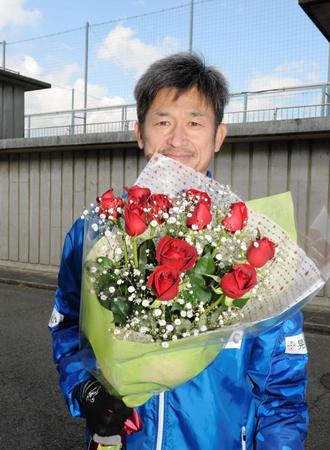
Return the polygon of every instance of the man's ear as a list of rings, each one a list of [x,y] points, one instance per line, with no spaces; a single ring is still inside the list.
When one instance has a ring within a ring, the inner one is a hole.
[[[144,142],[142,136],[142,128],[139,122],[135,122],[135,126],[134,130],[136,137],[138,145],[141,150],[144,148]]]
[[[216,131],[215,140],[215,152],[218,152],[220,149],[227,134],[227,127],[225,124],[221,123],[222,124],[219,124]]]

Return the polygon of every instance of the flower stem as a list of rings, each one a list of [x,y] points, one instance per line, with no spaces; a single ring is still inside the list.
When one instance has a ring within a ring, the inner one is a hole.
[[[224,297],[222,294],[215,302],[210,305],[209,306],[209,307],[204,310],[204,314],[207,315],[213,310],[217,308],[223,299]]]
[[[126,268],[128,266],[128,262],[129,260],[128,255],[128,251],[126,242],[125,235],[122,235],[122,244],[124,255]]]
[[[134,237],[132,237],[132,241],[133,257],[134,265],[137,270],[139,266],[138,255],[137,239],[134,235]]]

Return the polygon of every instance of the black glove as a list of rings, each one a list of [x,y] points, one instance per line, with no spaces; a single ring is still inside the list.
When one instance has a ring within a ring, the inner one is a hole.
[[[101,384],[95,380],[89,380],[76,388],[75,395],[81,404],[84,413],[86,417],[87,426],[92,434],[96,433],[100,436],[107,436],[120,435],[124,426],[126,419],[132,415],[133,410],[129,408],[119,399],[107,393]]]

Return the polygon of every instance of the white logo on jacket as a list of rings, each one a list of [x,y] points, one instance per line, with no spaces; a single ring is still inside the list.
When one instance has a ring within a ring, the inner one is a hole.
[[[51,328],[55,327],[56,326],[61,322],[64,320],[64,316],[56,310],[55,306],[52,312],[51,316],[49,320],[48,326]]]
[[[307,348],[303,332],[298,335],[285,337],[285,353],[290,354],[306,354],[307,352]]]

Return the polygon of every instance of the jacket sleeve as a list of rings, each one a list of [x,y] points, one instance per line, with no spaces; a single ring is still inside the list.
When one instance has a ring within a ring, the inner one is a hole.
[[[55,305],[49,323],[49,328],[52,336],[53,352],[53,357],[60,375],[60,386],[68,405],[70,412],[73,416],[82,416],[79,403],[74,397],[73,392],[76,386],[93,377],[85,368],[79,354],[79,324],[80,302],[83,245],[84,223],[82,219],[78,219],[74,224],[66,236],[64,243],[62,256],[58,278],[58,287],[55,294]]]
[[[257,427],[255,435],[255,450],[303,450],[307,433],[308,419],[307,405],[305,400],[307,381],[306,367],[308,360],[307,351],[302,328],[303,322],[302,313],[297,313],[289,320],[284,321],[281,325],[258,337],[253,352],[249,372],[249,376],[253,386],[253,392],[257,402],[256,412],[257,416]]]

